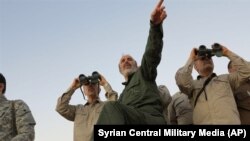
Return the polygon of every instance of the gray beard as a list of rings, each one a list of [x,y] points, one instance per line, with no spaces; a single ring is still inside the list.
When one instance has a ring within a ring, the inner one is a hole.
[[[122,73],[124,76],[128,76],[127,77],[135,72],[136,72],[137,68],[135,67],[132,68],[123,70]]]

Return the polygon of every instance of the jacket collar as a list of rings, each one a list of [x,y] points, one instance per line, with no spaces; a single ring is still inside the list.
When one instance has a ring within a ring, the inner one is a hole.
[[[207,78],[206,77],[199,75],[197,76],[197,80],[199,80],[203,78]],[[216,73],[213,73],[209,76],[207,77],[213,77],[217,76]]]
[[[129,83],[132,77],[135,73],[132,73],[132,74],[128,76],[128,81],[122,82],[122,86],[123,85],[127,86]]]
[[[8,101],[7,100],[7,99],[4,95],[0,94],[0,102]]]
[[[97,98],[93,104],[94,106],[96,103],[100,103],[101,101],[99,98],[98,99]],[[87,101],[85,105],[90,105],[89,101],[88,103]]]

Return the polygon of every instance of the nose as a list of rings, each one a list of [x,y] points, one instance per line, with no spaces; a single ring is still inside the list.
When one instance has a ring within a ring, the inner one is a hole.
[[[202,55],[201,60],[210,60],[211,58],[211,56],[209,56],[205,55],[207,56],[203,56]]]
[[[128,61],[130,60],[126,58],[124,61],[124,63],[130,62]]]
[[[124,59],[121,63],[120,62],[121,66],[123,66],[127,64],[128,64],[129,61],[127,59],[125,61]]]

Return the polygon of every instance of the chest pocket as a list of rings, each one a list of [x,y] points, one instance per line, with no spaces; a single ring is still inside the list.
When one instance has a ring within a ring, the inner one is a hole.
[[[219,79],[215,79],[210,89],[213,94],[213,98],[214,97],[220,98],[223,97],[227,95],[229,95],[233,96],[233,94],[230,84],[227,80]]]
[[[127,87],[125,91],[125,95],[124,97],[131,99],[137,99],[142,95],[139,93],[143,92],[139,89],[141,88],[140,85],[140,81],[138,80],[134,80],[131,82],[130,83]]]
[[[132,79],[126,88],[127,91],[131,90],[132,89],[133,89],[140,84],[140,80],[138,79],[133,79],[133,81]]]
[[[198,96],[199,93],[202,89],[202,85],[198,85],[200,86],[196,86],[194,90],[194,92],[195,96],[193,96],[192,101],[192,103],[194,103],[196,98],[198,97],[197,102],[205,102],[206,101],[205,96],[205,91],[204,93],[205,90],[202,91],[199,97]]]
[[[78,107],[77,111],[76,109],[75,121],[74,121],[76,126],[79,125],[81,126],[82,124],[86,123],[88,116],[89,112],[88,114],[88,108],[86,108],[82,106],[80,107]]]

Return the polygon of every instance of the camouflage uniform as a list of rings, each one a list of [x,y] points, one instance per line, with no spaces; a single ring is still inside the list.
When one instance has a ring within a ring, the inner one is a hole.
[[[17,100],[13,101],[7,100],[5,96],[0,94],[0,141],[34,141],[35,135],[34,127],[36,123],[29,108],[25,102],[21,100]],[[13,104],[11,103],[14,102]]]

